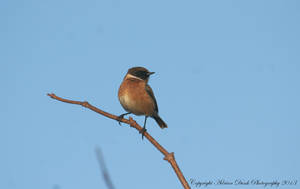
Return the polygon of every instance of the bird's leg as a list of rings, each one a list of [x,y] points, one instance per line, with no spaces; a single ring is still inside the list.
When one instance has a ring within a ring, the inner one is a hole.
[[[121,119],[123,119],[125,115],[131,114],[131,112],[129,112],[122,114],[119,116],[118,115],[118,119],[117,119],[119,123],[120,126],[121,124]]]
[[[146,121],[148,117],[149,116],[145,116],[144,124],[143,128],[140,132],[142,135],[142,140],[144,136],[144,134],[147,130],[146,129]]]

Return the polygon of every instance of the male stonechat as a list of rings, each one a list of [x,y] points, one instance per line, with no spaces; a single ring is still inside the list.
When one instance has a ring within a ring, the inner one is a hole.
[[[136,115],[144,115],[145,117],[142,135],[143,136],[146,129],[146,121],[148,117],[152,117],[162,129],[167,128],[167,124],[162,120],[158,114],[158,108],[156,100],[153,92],[151,88],[148,84],[149,76],[155,73],[153,72],[149,72],[146,68],[140,67],[134,67],[129,69],[122,82],[118,92],[118,97],[120,102],[122,106],[127,112],[119,116],[119,118],[123,118],[124,116],[132,113]]]

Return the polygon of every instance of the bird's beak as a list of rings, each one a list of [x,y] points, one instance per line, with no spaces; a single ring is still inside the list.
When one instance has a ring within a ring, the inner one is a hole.
[[[148,74],[149,76],[155,73],[156,72],[148,72]]]

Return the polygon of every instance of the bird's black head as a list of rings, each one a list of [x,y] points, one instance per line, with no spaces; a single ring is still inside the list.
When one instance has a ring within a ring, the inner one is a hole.
[[[130,74],[141,79],[146,80],[148,79],[150,75],[156,73],[154,72],[149,72],[146,68],[142,67],[132,67],[134,68],[130,68],[127,73],[128,74]]]

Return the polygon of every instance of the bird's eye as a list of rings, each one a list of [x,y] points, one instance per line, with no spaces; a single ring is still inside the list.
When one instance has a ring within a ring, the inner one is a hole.
[[[145,79],[149,77],[148,73],[144,71],[138,71],[135,73],[135,77],[136,76],[142,79]]]

